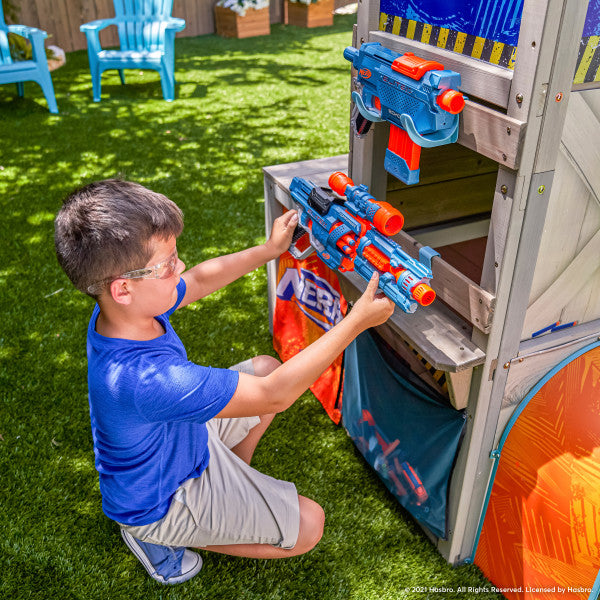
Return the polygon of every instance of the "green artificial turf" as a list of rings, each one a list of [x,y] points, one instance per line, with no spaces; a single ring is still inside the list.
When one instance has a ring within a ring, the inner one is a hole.
[[[194,580],[169,589],[151,581],[121,541],[117,526],[102,515],[89,426],[86,381],[85,332],[93,301],[74,290],[56,263],[53,247],[53,219],[63,197],[76,186],[98,179],[121,175],[172,197],[185,212],[186,227],[177,247],[188,266],[218,254],[236,251],[264,240],[262,166],[335,155],[348,151],[349,65],[342,57],[343,48],[350,43],[354,16],[337,16],[333,27],[311,30],[274,25],[270,37],[231,41],[213,35],[176,40],[178,97],[174,103],[163,102],[157,73],[127,71],[128,86],[121,86],[116,71],[104,74],[102,103],[93,104],[86,51],[69,54],[66,65],[53,74],[60,116],[50,115],[37,85],[26,84],[26,99],[17,99],[13,86],[0,86],[0,182],[1,214],[0,447],[0,598],[133,600],[138,599],[376,599],[470,597],[469,593],[430,592],[431,588],[474,587],[479,598],[499,598],[475,566],[450,567],[363,461],[342,428],[334,426],[311,394],[305,394],[289,411],[278,416],[257,450],[254,465],[273,476],[296,481],[299,492],[323,504],[327,517],[325,535],[316,549],[303,557],[277,561],[260,561],[204,554],[204,570]],[[266,273],[264,268],[194,306],[178,311],[172,319],[193,361],[224,367],[256,354],[273,353],[267,320]]]

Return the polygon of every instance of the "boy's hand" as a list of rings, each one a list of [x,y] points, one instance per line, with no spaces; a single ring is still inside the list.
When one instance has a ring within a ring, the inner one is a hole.
[[[363,330],[382,324],[394,313],[395,303],[382,293],[377,293],[379,278],[378,274],[374,273],[365,291],[359,300],[355,304],[348,317],[352,317],[357,320]]]
[[[269,239],[265,244],[271,252],[274,258],[278,257],[289,248],[295,228],[298,223],[298,215],[296,210],[290,210],[274,221],[272,231]]]

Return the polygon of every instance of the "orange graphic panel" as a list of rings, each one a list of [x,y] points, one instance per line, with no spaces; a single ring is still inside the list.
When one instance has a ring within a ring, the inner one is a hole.
[[[347,304],[341,293],[336,273],[331,270],[314,254],[301,261],[294,259],[287,251],[279,260],[273,329],[274,339],[274,348],[284,362],[315,341],[342,319],[347,309]],[[310,389],[321,403],[332,420],[337,424],[341,418],[341,412],[339,404],[342,369],[342,354],[334,362],[313,385]]]
[[[588,598],[600,568],[600,348],[594,348],[568,363],[545,383],[527,404],[507,436],[501,455],[475,558],[476,563],[490,580],[510,599],[542,600]]]

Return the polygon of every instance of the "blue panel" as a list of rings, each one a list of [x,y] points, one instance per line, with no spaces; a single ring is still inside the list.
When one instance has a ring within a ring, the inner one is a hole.
[[[415,21],[456,31],[516,46],[518,41],[518,36],[523,5],[523,0],[381,0],[380,9],[382,13],[397,16]]]
[[[600,35],[600,0],[590,0],[589,6],[583,31],[583,37],[594,36]]]
[[[345,368],[342,407],[343,424],[362,454],[397,500],[420,522],[437,536],[445,539],[448,483],[464,426],[464,413],[451,407],[447,401],[422,381],[392,354],[379,339],[378,344],[368,332],[358,337],[348,348],[344,356]]]

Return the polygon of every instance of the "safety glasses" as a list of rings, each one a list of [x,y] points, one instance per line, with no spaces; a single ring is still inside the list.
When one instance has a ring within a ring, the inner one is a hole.
[[[176,249],[170,256],[163,261],[154,265],[130,271],[122,274],[116,277],[109,278],[92,284],[87,288],[88,292],[95,295],[99,294],[102,290],[104,286],[118,279],[154,279],[167,278],[174,274],[178,260],[178,254]]]

